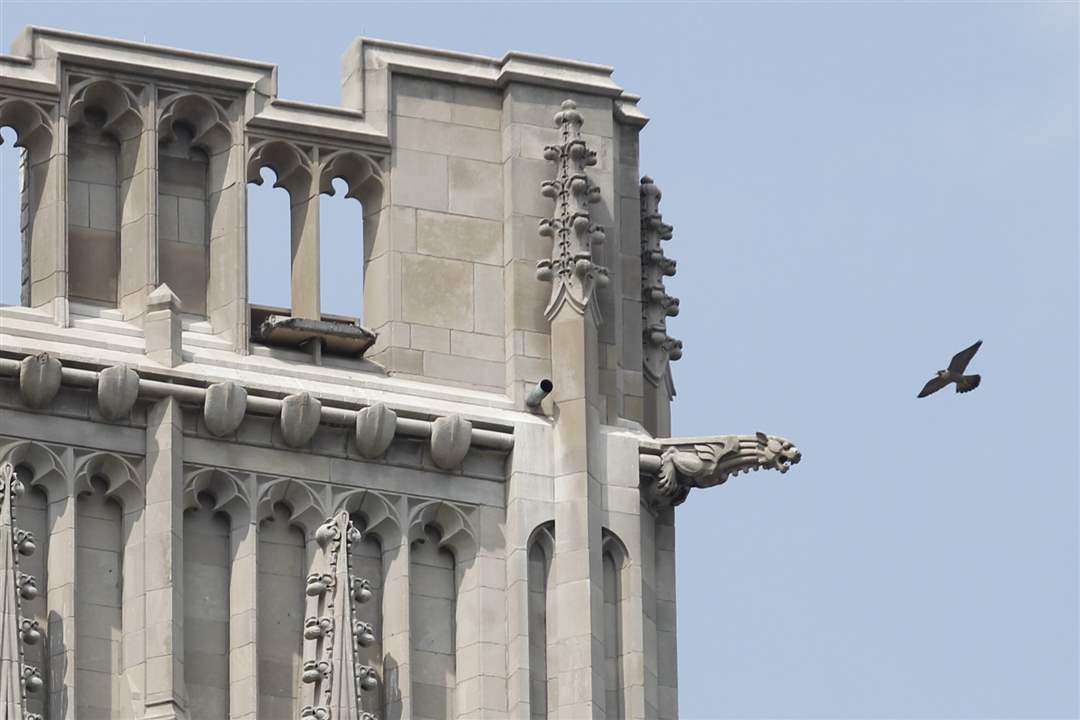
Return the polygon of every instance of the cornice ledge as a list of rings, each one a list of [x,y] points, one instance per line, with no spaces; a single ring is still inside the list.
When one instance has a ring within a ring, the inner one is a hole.
[[[641,442],[640,450],[640,473],[648,480],[649,495],[653,505],[677,505],[685,500],[691,489],[712,487],[726,482],[729,477],[762,469],[772,469],[784,473],[801,460],[801,452],[788,439],[759,432],[752,435],[736,435],[681,438],[664,438]]]

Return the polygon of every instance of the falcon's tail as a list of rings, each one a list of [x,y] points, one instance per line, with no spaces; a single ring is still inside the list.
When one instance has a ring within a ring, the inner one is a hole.
[[[957,380],[956,387],[956,392],[961,393],[966,393],[978,387],[981,381],[981,376],[977,374],[972,375],[966,375]]]

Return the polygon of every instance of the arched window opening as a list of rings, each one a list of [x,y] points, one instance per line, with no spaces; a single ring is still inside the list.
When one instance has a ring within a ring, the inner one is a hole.
[[[118,282],[120,270],[120,178],[119,161],[120,145],[114,137],[103,130],[106,117],[105,111],[94,106],[83,110],[81,122],[70,130],[68,148],[68,272],[69,296],[72,301],[107,307],[116,307],[118,303]]]
[[[456,607],[457,585],[455,575],[455,557],[447,550],[440,547],[440,535],[431,525],[424,529],[424,536],[412,543],[410,551],[410,628],[412,647],[412,673],[413,715],[417,717],[434,718],[454,717],[456,677]]]
[[[168,285],[181,301],[184,313],[205,317],[209,255],[209,224],[208,201],[209,157],[204,149],[193,144],[194,129],[183,122],[173,123],[171,140],[161,145],[159,152],[158,243],[160,281]]]
[[[27,255],[24,245],[25,230],[28,218],[23,205],[27,197],[25,192],[26,150],[15,146],[17,135],[14,129],[4,125],[0,130],[0,305],[13,305],[26,304],[24,283],[27,279],[24,269],[24,259]]]
[[[359,202],[350,202],[348,197],[349,189],[347,181],[342,177],[332,179],[333,196],[326,194],[320,195],[320,302],[323,315],[359,319],[362,312],[364,261],[364,246],[363,209]]]
[[[249,183],[247,208],[248,278],[249,304],[267,307],[281,314],[291,306],[290,200],[288,190],[282,187],[276,187],[277,175],[271,168],[264,166],[258,171],[263,183]]]

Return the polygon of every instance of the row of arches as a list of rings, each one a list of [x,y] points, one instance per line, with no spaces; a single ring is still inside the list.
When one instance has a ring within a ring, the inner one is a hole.
[[[235,268],[245,262],[237,235],[247,227],[247,298],[251,303],[296,309],[312,318],[324,312],[360,316],[364,262],[364,209],[341,199],[355,199],[377,211],[380,205],[381,173],[377,161],[360,152],[254,137],[241,130],[235,102],[205,95],[134,86],[96,78],[71,78],[64,143],[58,141],[55,110],[21,98],[0,98],[0,171],[0,209],[3,213],[0,282],[0,304],[41,305],[52,296],[67,295],[72,301],[123,309],[125,318],[142,313],[136,302],[158,283],[167,282],[189,314],[206,317],[233,299],[225,296],[237,291]],[[59,212],[58,177],[66,177],[67,213]],[[269,189],[248,189],[248,184],[263,185],[264,177],[286,191],[288,200]],[[66,216],[65,242],[56,238],[56,222]],[[156,226],[157,247],[148,247],[152,226]],[[326,231],[320,247],[320,219]],[[62,248],[66,258],[53,257]]]

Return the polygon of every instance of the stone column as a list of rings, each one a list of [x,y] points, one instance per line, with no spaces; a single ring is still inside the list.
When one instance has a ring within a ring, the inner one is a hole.
[[[659,705],[659,720],[677,720],[678,716],[676,621],[675,544],[674,507],[666,507],[658,512],[656,519],[656,611]]]
[[[257,609],[258,587],[257,562],[257,524],[252,507],[246,513],[233,516],[230,538],[232,554],[229,595],[230,602],[229,635],[229,650],[230,720],[256,720],[258,707],[257,650]],[[254,495],[254,481],[250,480],[251,490]]]
[[[382,623],[384,664],[383,673],[385,712],[382,720],[402,720],[412,717],[411,692],[412,677],[410,670],[411,642],[410,632],[409,541],[406,533],[398,530],[394,536],[383,538],[382,556],[383,572],[382,605]]]
[[[120,234],[121,256],[118,284],[118,303],[125,319],[141,319],[146,312],[147,296],[152,292],[158,281],[158,209],[158,132],[154,119],[157,115],[156,88],[148,85],[143,91],[141,106],[144,119],[139,133],[122,141],[120,149],[121,177],[120,182],[121,223]]]
[[[455,717],[464,720],[474,718],[505,718],[507,713],[506,652],[507,634],[505,594],[506,590],[505,561],[493,553],[494,549],[502,547],[501,509],[481,506],[475,516],[479,536],[472,558],[456,558],[456,566],[460,568],[457,607],[456,670]]]
[[[42,131],[34,131],[30,140],[26,184],[30,255],[29,284],[30,305],[37,308],[49,307],[57,324],[65,327],[68,323],[68,269],[67,246],[67,114],[60,114],[52,128],[51,136]]]
[[[320,208],[319,179],[313,175],[305,186],[290,193],[291,239],[291,316],[315,320],[320,320],[320,233],[319,212]]]
[[[244,354],[248,352],[247,261],[246,231],[245,150],[244,121],[240,102],[230,108],[229,137],[215,148],[209,159],[208,205],[210,228],[209,273],[207,284],[206,311],[215,335],[230,338],[235,351]]]
[[[182,415],[178,400],[170,397],[159,401],[149,410],[147,421],[145,540],[146,665],[145,686],[145,718],[162,718],[177,719],[187,717],[183,669],[183,534]]]
[[[72,466],[72,450],[64,450],[63,461],[69,473],[63,487],[53,483],[48,486],[48,520],[50,532],[47,548],[47,599],[48,613],[49,675],[46,688],[49,694],[49,720],[76,720],[76,628],[75,624],[77,555],[76,546],[76,504],[70,471]]]

